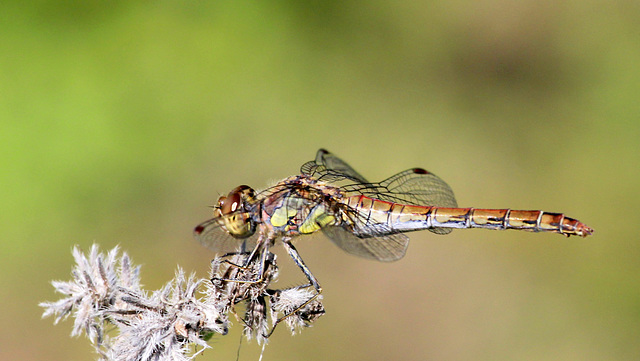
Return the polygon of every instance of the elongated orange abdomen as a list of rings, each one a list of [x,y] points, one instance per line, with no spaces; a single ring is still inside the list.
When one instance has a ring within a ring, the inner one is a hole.
[[[441,228],[481,228],[501,230],[506,229],[512,229],[536,232],[550,232],[562,234],[566,236],[575,235],[585,237],[593,233],[593,229],[575,219],[568,217],[561,213],[553,213],[535,210],[487,209],[465,208],[453,208],[407,205],[383,201],[363,196],[351,196],[344,202],[365,218],[367,225],[386,224],[391,232],[400,232]]]

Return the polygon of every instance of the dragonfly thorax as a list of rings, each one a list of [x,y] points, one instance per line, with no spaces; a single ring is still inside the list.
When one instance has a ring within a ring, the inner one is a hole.
[[[230,235],[236,238],[246,238],[254,234],[256,227],[255,222],[248,211],[248,203],[255,198],[255,192],[251,187],[244,185],[235,188],[226,196],[221,196],[218,200],[217,204],[214,208],[215,217],[222,217],[224,228]]]
[[[337,225],[342,219],[341,214],[342,206],[339,201],[343,196],[338,188],[304,175],[288,177],[266,192],[260,194],[257,198],[265,197],[260,200],[261,204],[261,219],[274,235],[280,236],[293,237],[303,234],[311,234],[327,226]]]

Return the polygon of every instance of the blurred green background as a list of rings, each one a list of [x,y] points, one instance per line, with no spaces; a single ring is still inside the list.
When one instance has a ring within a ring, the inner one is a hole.
[[[453,187],[461,206],[536,209],[566,213],[596,229],[595,236],[585,239],[509,231],[463,230],[444,236],[415,232],[407,256],[397,263],[379,264],[346,255],[322,237],[299,240],[299,251],[324,287],[326,314],[311,328],[292,338],[284,328],[276,331],[264,355],[266,360],[640,360],[640,248],[635,223],[640,195],[638,167],[640,163],[640,4],[636,1],[347,1],[42,1],[0,3],[0,50],[1,248],[0,360],[67,360],[96,358],[86,338],[70,339],[71,321],[54,326],[51,319],[40,320],[39,302],[58,299],[49,281],[68,279],[73,260],[69,251],[76,243],[86,250],[95,241],[105,250],[119,244],[142,267],[142,281],[147,289],[156,289],[172,277],[177,264],[205,278],[212,255],[191,238],[192,227],[211,216],[209,207],[221,194],[242,183],[258,188],[295,173],[322,146],[337,154],[370,179],[379,180],[406,168],[420,166],[435,172]],[[214,338],[202,360],[236,359],[240,328],[237,323],[228,336]],[[282,287],[305,280],[281,251]],[[240,360],[257,360],[261,347],[243,342]]]

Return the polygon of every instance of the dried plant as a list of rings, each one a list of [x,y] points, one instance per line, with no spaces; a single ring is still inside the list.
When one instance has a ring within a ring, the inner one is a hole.
[[[182,269],[178,269],[174,278],[159,290],[150,293],[140,289],[139,276],[140,266],[133,266],[126,252],[119,256],[117,247],[105,254],[100,253],[97,245],[92,245],[88,257],[75,246],[73,253],[76,262],[71,281],[52,281],[55,290],[67,296],[57,301],[40,303],[45,309],[42,317],[55,316],[54,324],[72,315],[75,320],[71,335],[78,336],[84,333],[94,345],[101,360],[133,360],[137,361],[158,360],[190,360],[209,347],[206,341],[214,334],[224,335],[228,332],[230,312],[244,325],[243,335],[249,340],[253,338],[264,344],[279,322],[284,321],[293,333],[310,324],[324,313],[321,298],[305,285],[281,290],[268,288],[269,284],[277,279],[278,271],[275,254],[265,249],[259,251],[260,258],[254,259],[244,253],[214,258],[211,264],[211,279],[197,279],[192,275],[187,277]],[[237,316],[236,305],[243,303],[245,307],[244,317]]]

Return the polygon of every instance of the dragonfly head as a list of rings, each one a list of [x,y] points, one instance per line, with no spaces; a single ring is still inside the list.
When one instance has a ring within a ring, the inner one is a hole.
[[[255,191],[248,186],[242,185],[234,189],[226,196],[220,197],[214,211],[216,217],[223,217],[224,226],[229,234],[236,238],[245,238],[254,234],[256,228],[256,224],[251,216],[247,211],[247,203],[255,198]]]

